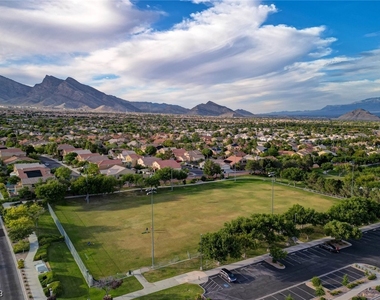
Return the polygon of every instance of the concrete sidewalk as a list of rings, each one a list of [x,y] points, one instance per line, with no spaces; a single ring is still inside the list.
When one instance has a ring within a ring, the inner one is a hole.
[[[25,268],[24,268],[27,279],[29,286],[31,292],[34,300],[46,300],[46,297],[47,298],[43,292],[43,290],[38,278],[38,273],[35,267],[35,266],[37,262],[33,261],[36,252],[38,248],[38,242],[37,237],[34,233],[29,236],[30,248],[29,252],[26,258],[25,259]]]
[[[205,271],[194,271],[163,280],[152,283],[149,283],[142,274],[142,270],[141,269],[133,271],[133,274],[142,285],[144,289],[114,298],[116,300],[122,300],[133,299],[179,285],[185,283],[200,284],[208,281],[208,277],[219,273],[221,268],[226,268],[231,270],[263,261],[269,257],[268,253],[260,256],[254,257],[227,265],[221,266],[217,268]],[[285,249],[288,253],[294,252],[312,247],[332,239],[331,237],[324,237],[326,238],[319,239],[289,247]],[[356,295],[367,288],[371,286],[380,284],[380,274],[378,274],[378,279],[359,286],[353,289],[336,299],[349,299],[347,295]],[[374,229],[380,228],[380,223],[376,224],[372,224],[361,228],[362,232],[368,231]],[[149,268],[145,269],[149,271]]]

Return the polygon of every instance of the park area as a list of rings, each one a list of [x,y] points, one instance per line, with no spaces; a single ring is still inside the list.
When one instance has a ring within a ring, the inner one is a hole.
[[[197,256],[201,234],[219,230],[224,223],[240,216],[249,216],[254,213],[271,213],[272,207],[272,182],[260,179],[240,178],[236,181],[232,180],[175,187],[173,192],[168,188],[160,189],[153,195],[154,205],[154,226],[155,266],[159,266]],[[66,205],[54,205],[54,210],[91,273],[96,278],[119,274],[143,267],[148,267],[152,266],[151,218],[152,214],[151,195],[139,191],[137,192],[126,192],[110,195],[91,197],[88,205],[83,199],[67,200]],[[314,208],[318,211],[326,211],[339,200],[329,197],[316,194],[289,186],[276,183],[273,186],[274,213],[283,213],[294,204],[298,203],[306,207]]]

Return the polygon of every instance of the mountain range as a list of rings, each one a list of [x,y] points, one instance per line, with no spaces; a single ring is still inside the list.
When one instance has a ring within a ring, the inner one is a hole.
[[[366,99],[349,104],[339,105],[329,105],[319,110],[293,111],[283,111],[264,114],[253,114],[247,110],[241,109],[233,110],[227,107],[219,105],[211,101],[204,104],[200,104],[190,109],[175,105],[162,103],[142,102],[129,101],[110,95],[108,95],[92,87],[82,84],[69,76],[66,81],[52,76],[46,75],[42,82],[31,87],[17,82],[0,75],[0,105],[7,106],[15,106],[41,108],[47,109],[76,110],[94,112],[123,112],[174,114],[227,117],[279,116],[284,117],[312,117],[337,118],[343,115],[358,109],[362,109],[373,115],[380,116],[380,97]],[[355,115],[360,118],[364,113]],[[368,120],[368,115],[363,118]]]

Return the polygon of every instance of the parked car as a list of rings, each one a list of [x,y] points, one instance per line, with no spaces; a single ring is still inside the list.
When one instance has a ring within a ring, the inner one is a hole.
[[[235,282],[236,280],[236,276],[232,272],[225,268],[222,268],[220,271],[220,275],[221,277],[229,282]]]
[[[318,246],[323,249],[327,250],[334,253],[339,253],[339,248],[328,242],[321,244]]]

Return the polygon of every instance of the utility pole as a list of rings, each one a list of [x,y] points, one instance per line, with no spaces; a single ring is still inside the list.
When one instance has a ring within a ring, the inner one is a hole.
[[[200,251],[201,249],[200,253],[201,251],[200,256],[200,269],[202,272],[203,268],[203,263],[202,258],[203,254],[202,251],[203,253],[202,244],[202,234],[200,234]]]
[[[354,179],[354,163],[353,161],[351,162],[352,166],[352,175],[351,190],[351,198],[353,197],[353,193]]]
[[[271,201],[272,199],[271,212],[273,216],[274,210],[274,177],[272,177],[272,194]]]
[[[151,233],[152,255],[152,269],[154,269],[154,204],[153,195],[155,191],[152,186],[151,186],[150,190],[147,193],[148,196],[150,193],[151,199],[151,224],[152,222],[151,231],[153,233]]]

